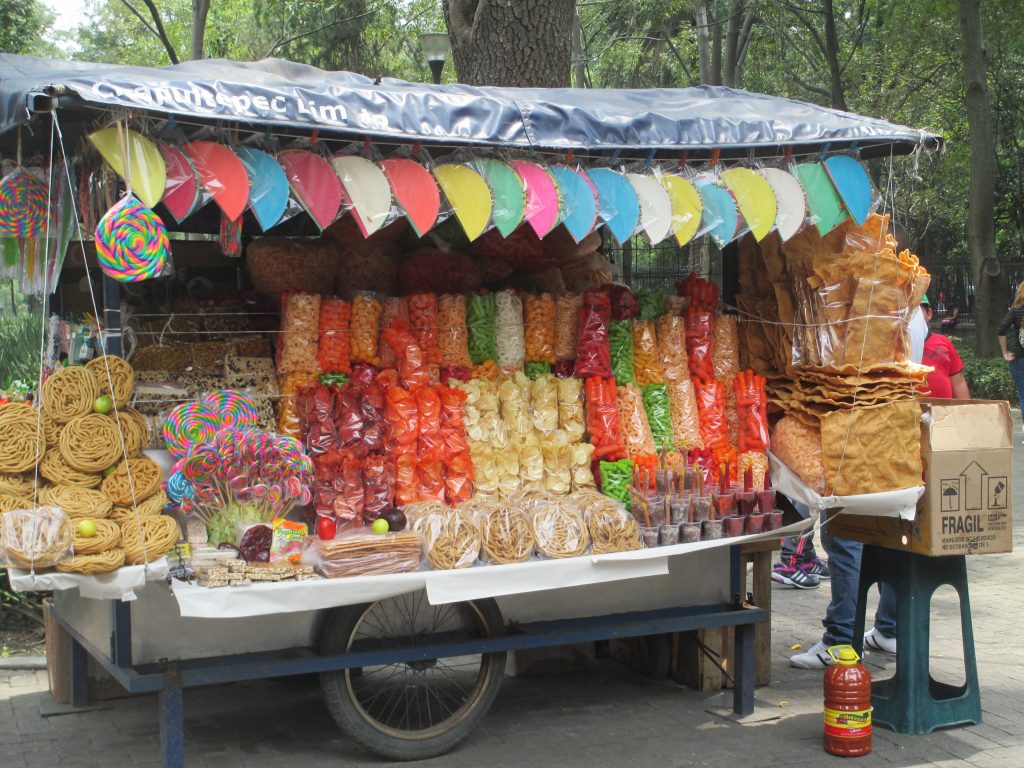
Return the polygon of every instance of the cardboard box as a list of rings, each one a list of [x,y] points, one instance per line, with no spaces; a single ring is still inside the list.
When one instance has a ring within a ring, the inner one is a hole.
[[[1007,401],[962,401],[927,399],[921,401],[925,418],[922,423],[922,456],[924,464],[926,489],[913,522],[890,518],[840,514],[830,525],[834,535],[861,541],[865,543],[932,556],[1003,553],[1012,551],[1012,513],[1013,491],[1012,451],[1012,424]]]

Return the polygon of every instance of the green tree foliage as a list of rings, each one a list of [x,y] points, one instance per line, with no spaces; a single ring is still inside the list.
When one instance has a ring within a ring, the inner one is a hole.
[[[41,55],[45,55],[50,50],[43,38],[44,33],[52,22],[52,15],[48,8],[39,0],[0,0],[0,52]]]

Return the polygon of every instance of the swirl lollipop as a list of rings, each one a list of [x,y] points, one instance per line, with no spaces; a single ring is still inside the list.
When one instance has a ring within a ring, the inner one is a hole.
[[[218,390],[207,394],[202,400],[202,404],[214,411],[217,415],[221,429],[232,429],[252,426],[256,424],[258,417],[256,406],[249,396],[233,390]]]
[[[18,170],[0,180],[0,236],[6,237],[25,238],[35,237],[43,234],[46,229],[47,188],[39,179],[24,171]]]
[[[104,274],[123,282],[136,282],[163,275],[169,270],[170,247],[167,232],[163,223],[157,215],[129,194],[113,206],[98,223],[95,236],[97,257]]]
[[[216,413],[197,401],[178,405],[170,411],[164,421],[163,436],[168,452],[177,459],[186,456],[193,445],[201,445],[210,441],[216,436],[218,425]]]
[[[194,496],[195,488],[184,475],[181,471],[176,471],[167,479],[167,494],[171,500],[179,503]]]

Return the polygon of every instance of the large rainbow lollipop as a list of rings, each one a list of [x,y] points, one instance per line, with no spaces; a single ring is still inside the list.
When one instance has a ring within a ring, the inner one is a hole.
[[[37,237],[46,231],[47,186],[28,172],[17,170],[0,180],[0,236],[6,237],[25,238]]]
[[[204,444],[214,439],[218,430],[218,415],[210,408],[198,402],[189,402],[177,406],[169,412],[164,421],[163,436],[168,452],[176,458],[185,457],[192,446]]]
[[[112,207],[99,222],[95,236],[98,261],[104,273],[119,281],[132,282],[158,277],[166,272],[169,265],[170,247],[166,229],[160,218],[133,196],[127,195]]]
[[[218,390],[206,394],[202,399],[202,404],[216,413],[220,428],[240,428],[254,426],[258,420],[257,409],[251,397],[240,392],[232,390]]]

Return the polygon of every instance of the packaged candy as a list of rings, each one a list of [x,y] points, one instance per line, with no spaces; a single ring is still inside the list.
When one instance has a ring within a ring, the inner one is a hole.
[[[287,520],[280,518],[275,518],[272,523],[273,538],[270,550],[269,559],[271,563],[283,562],[298,563],[303,555],[303,546],[308,530],[306,524]]]
[[[596,377],[608,378],[612,375],[608,336],[608,324],[611,318],[611,300],[606,292],[598,290],[585,291],[580,318],[575,373],[579,378]]]

